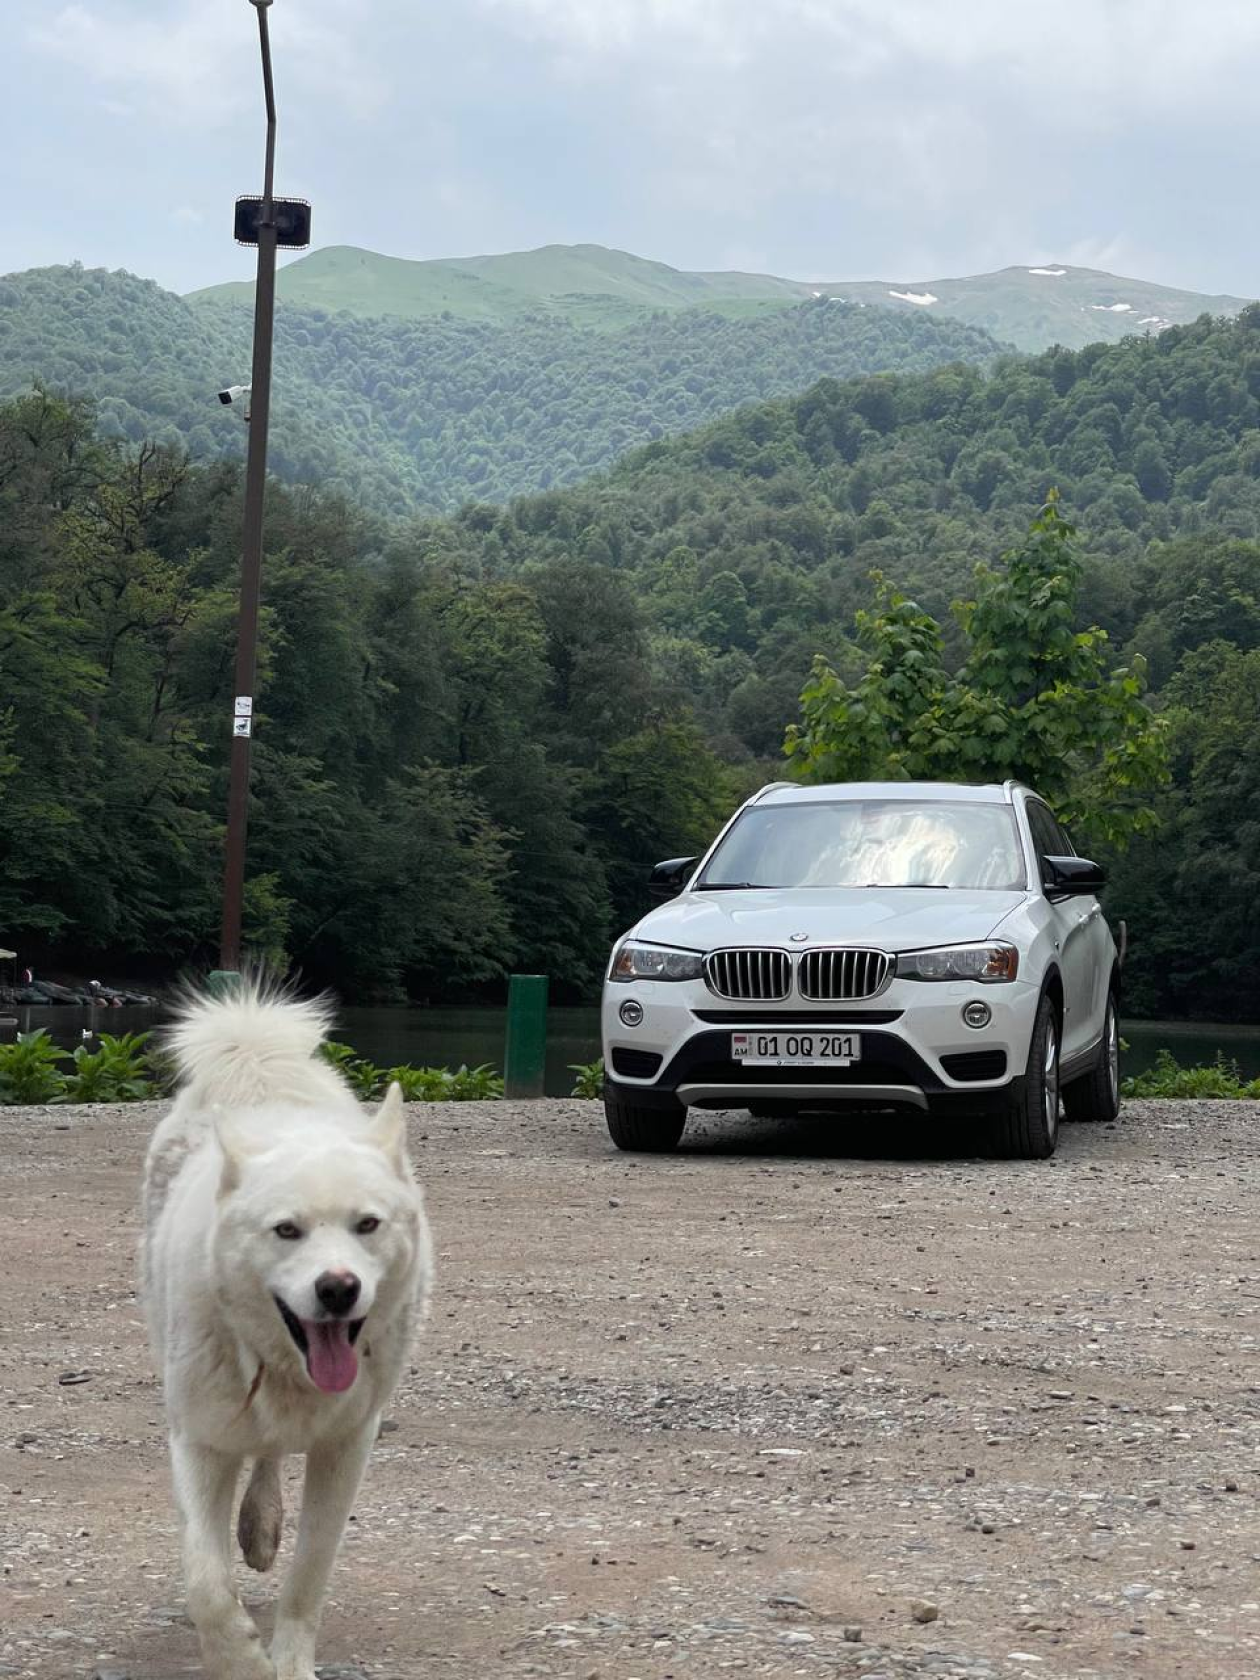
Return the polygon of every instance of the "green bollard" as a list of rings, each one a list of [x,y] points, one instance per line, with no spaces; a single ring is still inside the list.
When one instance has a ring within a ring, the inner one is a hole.
[[[510,1098],[536,1099],[544,1096],[548,977],[544,975],[517,975],[510,977],[505,1057],[505,1097]]]

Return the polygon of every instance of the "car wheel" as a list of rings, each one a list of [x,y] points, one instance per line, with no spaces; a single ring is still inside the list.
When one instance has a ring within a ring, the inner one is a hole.
[[[1065,1086],[1063,1092],[1064,1116],[1069,1122],[1108,1123],[1116,1119],[1120,1106],[1119,1079],[1119,1035],[1117,1002],[1114,992],[1109,992],[1105,1014],[1102,1053],[1094,1068],[1087,1074]]]
[[[623,1102],[606,1094],[604,1101],[606,1119],[609,1135],[617,1148],[624,1151],[662,1153],[673,1151],[681,1138],[686,1122],[686,1109],[681,1105],[668,1108],[642,1107]]]
[[[1044,995],[1039,1006],[1031,1042],[1025,1079],[1018,1097],[1013,1095],[1005,1112],[999,1116],[995,1126],[995,1142],[1001,1155],[1014,1159],[1044,1159],[1053,1154],[1057,1143],[1060,1099],[1059,1070],[1059,1025],[1053,1002]]]

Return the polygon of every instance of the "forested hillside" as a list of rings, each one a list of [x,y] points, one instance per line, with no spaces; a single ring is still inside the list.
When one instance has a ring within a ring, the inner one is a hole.
[[[1173,776],[1157,834],[1118,861],[1108,909],[1133,923],[1130,1000],[1150,1012],[1249,1018],[1260,998],[1260,829],[1260,315],[1254,308],[1232,323],[1203,322],[1150,339],[1002,363],[987,377],[967,367],[817,384],[800,397],[751,407],[684,437],[656,442],[581,487],[389,527],[321,491],[272,492],[268,538],[266,652],[252,853],[252,926],[318,976],[450,992],[525,962],[579,983],[594,975],[607,934],[640,907],[643,866],[701,842],[739,787],[782,773],[781,740],[816,651],[853,673],[852,616],[878,567],[945,618],[978,559],[993,561],[1022,533],[1050,483],[1058,484],[1087,551],[1081,620],[1102,623],[1120,655],[1143,650],[1171,732]],[[93,952],[192,953],[213,936],[240,497],[236,471],[93,444],[83,415],[35,397],[5,409],[0,448],[0,691],[14,699],[1,755],[0,928]]]
[[[992,374],[957,366],[923,375],[820,382],[798,398],[749,408],[694,433],[638,451],[606,475],[569,491],[524,500],[505,509],[469,508],[454,520],[426,526],[426,540],[460,563],[516,572],[574,551],[630,577],[650,622],[673,649],[661,669],[674,672],[715,733],[740,750],[773,752],[813,648],[843,637],[877,567],[914,591],[934,614],[944,614],[977,560],[996,556],[1021,533],[1049,485],[1058,485],[1091,550],[1085,607],[1125,643],[1141,627],[1147,598],[1135,581],[1152,544],[1200,534],[1253,538],[1260,534],[1260,315],[1257,306],[1233,323],[1204,322],[1151,339],[1003,361]],[[1168,674],[1166,657],[1152,649],[1160,681]]]
[[[271,488],[246,913],[247,943],[355,996],[458,995],[519,965],[551,972],[559,998],[587,992],[601,969],[611,928],[635,913],[645,866],[663,846],[704,843],[735,794],[734,780],[653,683],[643,626],[626,585],[610,573],[564,557],[521,582],[449,568],[325,493]],[[148,445],[135,456],[95,439],[81,409],[35,395],[0,407],[0,929],[35,964],[137,965],[156,973],[212,957],[218,914],[241,509],[238,468],[189,469],[180,456]]]
[[[993,560],[1020,536],[1049,484],[1059,485],[1088,550],[1081,618],[1102,624],[1122,656],[1145,652],[1157,697],[1174,722],[1174,775],[1157,834],[1118,859],[1109,908],[1135,925],[1130,997],[1147,1012],[1247,1019],[1260,1003],[1260,834],[1252,799],[1260,768],[1260,306],[1229,323],[1205,321],[1152,338],[1003,362],[990,377],[966,368],[818,385],[795,400],[751,408],[691,435],[639,451],[600,481],[499,509],[471,509],[424,537],[449,563],[523,575],[574,551],[630,580],[647,622],[658,681],[696,708],[707,736],[728,759],[775,754],[816,650],[853,672],[852,614],[870,598],[870,572],[882,569],[945,619],[978,559]]]
[[[397,515],[414,509],[451,510],[470,499],[497,500],[579,480],[639,443],[675,433],[750,401],[800,390],[819,376],[933,368],[961,360],[987,363],[998,346],[976,329],[852,306],[811,303],[756,318],[736,319],[694,311],[649,315],[620,333],[599,332],[547,314],[524,315],[510,323],[455,318],[365,318],[285,306],[277,312],[270,460],[278,477],[343,488],[365,506]],[[216,390],[249,380],[252,313],[238,304],[192,304],[127,274],[71,267],[35,270],[0,280],[0,395],[20,393],[35,379],[64,394],[94,397],[103,434],[137,442],[149,436],[188,449],[197,460],[243,458],[245,436],[238,409],[219,405]]]

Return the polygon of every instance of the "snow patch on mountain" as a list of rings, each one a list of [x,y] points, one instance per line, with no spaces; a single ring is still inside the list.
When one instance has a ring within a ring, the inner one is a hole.
[[[929,292],[900,291],[889,289],[888,295],[893,298],[916,305],[925,306],[933,304],[939,301],[937,296]]]
[[[1063,268],[1034,267],[1027,270],[1029,275],[1040,276],[1061,277],[1067,274],[1067,270]]]

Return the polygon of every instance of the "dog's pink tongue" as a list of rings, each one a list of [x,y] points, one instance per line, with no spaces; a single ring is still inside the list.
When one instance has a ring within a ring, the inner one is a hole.
[[[302,1321],[308,1343],[307,1366],[312,1380],[320,1390],[330,1393],[340,1393],[350,1388],[356,1379],[358,1364],[357,1355],[348,1338],[348,1324],[344,1321],[320,1322]]]

